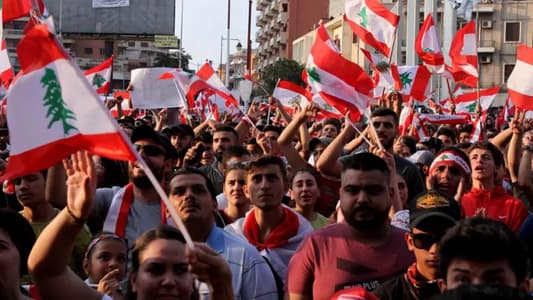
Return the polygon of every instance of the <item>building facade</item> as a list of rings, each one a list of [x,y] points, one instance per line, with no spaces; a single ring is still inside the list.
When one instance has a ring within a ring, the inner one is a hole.
[[[478,22],[477,38],[480,78],[480,88],[488,88],[496,86],[502,86],[501,95],[497,98],[496,105],[500,105],[506,96],[505,84],[514,67],[517,48],[519,44],[533,45],[533,1],[529,0],[514,1],[510,0],[480,0],[479,5],[474,8],[473,17]],[[351,34],[351,30],[341,17],[344,12],[344,0],[330,0],[330,15],[334,19],[324,24],[331,37],[339,47],[344,57],[356,62],[370,72],[370,66],[358,49],[365,46],[362,42],[360,45],[357,37]],[[407,31],[407,10],[411,1],[416,2],[419,13],[417,20],[419,28],[424,20],[424,1],[407,0],[409,1],[401,1],[397,7],[400,11],[401,19],[397,44],[397,55],[393,55],[393,61],[400,65],[407,64],[407,55],[413,51],[414,45],[408,44]],[[292,59],[304,64],[308,57],[314,38],[316,30],[313,30],[295,39],[293,43]],[[441,39],[443,38],[445,28],[445,9],[441,1],[435,1],[435,14]],[[458,18],[453,32],[462,27],[466,22]],[[396,1],[381,1],[390,8],[396,5]],[[446,47],[444,40],[442,44],[445,49]],[[416,63],[420,62],[417,56]]]
[[[259,28],[256,34],[256,42],[260,45],[257,50],[258,62],[258,71],[261,71],[265,66],[273,64],[278,58],[291,58],[293,41],[316,27],[321,19],[329,20],[329,0],[258,0],[256,3],[256,8],[258,12],[256,19],[256,23]]]

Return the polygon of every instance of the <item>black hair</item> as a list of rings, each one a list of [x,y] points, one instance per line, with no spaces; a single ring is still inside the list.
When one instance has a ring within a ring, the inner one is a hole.
[[[241,158],[245,156],[250,154],[245,147],[238,145],[232,145],[225,149],[223,153],[222,160],[223,165],[227,164],[226,163],[230,158],[237,157]]]
[[[102,185],[98,187],[102,187],[124,186],[128,183],[129,179],[128,174],[128,167],[127,162],[123,161],[113,160],[100,156],[101,162],[104,169],[105,170]]]
[[[317,175],[318,175],[315,169],[309,168],[310,167],[306,167],[298,169],[297,169],[292,172],[292,175],[289,182],[291,184],[289,185],[292,189],[293,182],[296,176],[301,173],[306,173],[311,174],[315,179],[315,183],[316,181],[318,185]]]
[[[187,175],[194,174],[202,176],[204,178],[206,186],[210,194],[212,199],[215,199],[217,195],[215,188],[213,184],[208,178],[206,174],[200,170],[196,168],[190,167],[185,167],[179,169],[174,172],[170,181],[168,182],[171,182],[176,176],[183,175]]]
[[[287,172],[285,166],[285,164],[282,159],[276,156],[266,155],[268,156],[262,156],[254,160],[250,161],[250,162],[247,167],[247,174],[248,174],[257,169],[260,168],[271,165],[277,165],[279,168],[284,182],[287,183]]]
[[[454,144],[457,142],[456,136],[456,132],[453,128],[447,127],[441,127],[437,132],[436,136],[443,135],[450,137],[453,140]]]
[[[262,131],[264,132],[271,131],[272,131],[276,132],[279,136],[280,135],[282,131],[282,128],[281,128],[277,126],[271,125],[268,125],[264,126],[264,127]]]
[[[502,152],[495,146],[491,143],[487,141],[483,141],[485,142],[479,142],[475,143],[470,147],[469,152],[469,153],[476,149],[488,150],[491,153],[496,167],[500,167],[504,165],[504,158]]]
[[[0,230],[7,234],[19,253],[19,278],[28,273],[27,264],[28,258],[32,248],[36,240],[35,234],[29,222],[19,213],[8,209],[0,209]]]
[[[371,153],[367,152],[362,152],[346,157],[342,162],[342,175],[348,170],[355,170],[368,171],[377,170],[382,172],[386,175],[384,179],[387,183],[389,181],[391,176],[390,171],[385,161],[381,158]]]
[[[474,217],[463,220],[448,230],[439,243],[440,270],[442,278],[446,279],[448,268],[454,259],[459,259],[483,263],[489,263],[502,260],[506,261],[515,275],[518,284],[527,277],[529,268],[529,258],[525,246],[510,228],[503,223],[488,218],[478,217]]]
[[[215,128],[215,132],[214,130],[213,135],[217,132],[227,132],[232,133],[235,137],[236,141],[240,140],[237,132],[234,128],[234,127],[227,125],[221,124],[223,125],[217,125]]]
[[[140,258],[141,254],[148,246],[152,242],[158,239],[175,240],[183,244],[186,244],[185,238],[183,236],[180,231],[175,228],[165,225],[160,225],[153,229],[149,230],[145,232],[135,241],[131,254],[131,267],[132,273],[138,272],[140,267]],[[136,294],[132,291],[130,286],[126,292],[125,299],[136,299]],[[197,299],[194,292],[191,299]]]
[[[409,151],[411,155],[415,153],[416,151],[416,139],[412,136],[403,136],[402,139],[403,144],[409,148]]]
[[[529,300],[533,299],[533,298],[519,288],[516,288],[498,285],[486,285],[484,284],[480,285],[464,284],[454,289],[446,291],[443,293],[429,299],[432,300]]]
[[[323,123],[324,127],[326,125],[332,125],[336,127],[337,131],[338,132],[339,132],[341,128],[341,124],[340,120],[333,118],[327,118]]]
[[[392,110],[388,108],[384,108],[380,107],[373,111],[371,115],[371,118],[375,117],[379,117],[392,116],[394,120],[394,123],[397,125],[399,121],[398,119],[398,115]]]

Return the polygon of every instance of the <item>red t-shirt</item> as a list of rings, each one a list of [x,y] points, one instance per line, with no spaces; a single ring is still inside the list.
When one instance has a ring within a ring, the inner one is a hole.
[[[473,189],[464,195],[461,201],[462,206],[466,217],[479,216],[484,216],[504,223],[510,227],[514,232],[519,232],[521,226],[528,214],[527,208],[521,200],[506,193],[504,189],[500,186],[499,186],[492,190],[485,190]]]
[[[405,231],[392,227],[387,241],[382,245],[375,247],[368,246],[353,239],[350,224],[340,223],[325,227],[312,233],[301,245],[289,263],[287,286],[289,293],[307,295],[315,299],[330,299],[338,290],[359,286],[369,291],[373,290],[382,282],[400,273],[404,273],[414,261],[413,255],[407,248],[405,240]]]

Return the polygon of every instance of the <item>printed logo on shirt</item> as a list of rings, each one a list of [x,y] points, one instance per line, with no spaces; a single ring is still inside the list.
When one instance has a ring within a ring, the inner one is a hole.
[[[351,282],[339,284],[335,286],[335,290],[336,292],[340,290],[348,289],[358,287],[364,288],[366,290],[370,292],[374,290],[378,287],[379,287],[380,283],[378,280],[371,280],[371,281],[359,283],[353,282]]]

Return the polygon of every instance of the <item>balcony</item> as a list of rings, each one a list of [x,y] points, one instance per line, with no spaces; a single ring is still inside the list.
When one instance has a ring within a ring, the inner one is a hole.
[[[270,5],[270,10],[274,12],[275,13],[277,13],[279,10],[278,11],[279,7],[277,1],[272,1]]]
[[[287,32],[279,32],[278,38],[280,43],[280,44],[284,44],[284,46],[287,42]]]
[[[261,11],[266,10],[264,9],[268,7],[268,3],[269,1],[267,0],[258,0],[256,6],[256,10]]]
[[[275,13],[270,7],[266,9],[265,14],[268,17],[274,17],[276,15],[276,11]]]
[[[263,27],[266,23],[265,17],[264,19],[262,15],[257,15],[256,18],[256,25],[259,27]]]
[[[483,0],[479,2],[481,3],[474,7],[473,12],[486,13],[494,13],[495,9],[493,5],[491,4],[483,4]]]
[[[479,42],[479,44],[477,50],[478,53],[494,53],[495,51],[495,41],[493,40],[483,40]]]
[[[277,16],[277,23],[281,25],[282,24],[286,24],[287,22],[287,12],[280,12]]]

